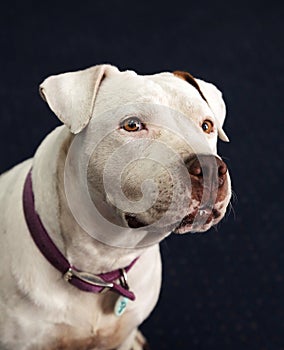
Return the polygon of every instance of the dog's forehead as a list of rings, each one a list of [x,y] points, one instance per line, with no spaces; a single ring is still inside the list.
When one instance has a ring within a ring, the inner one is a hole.
[[[124,71],[108,77],[102,83],[96,99],[95,110],[96,113],[103,113],[107,110],[125,105],[146,103],[165,106],[194,118],[213,117],[213,114],[208,105],[202,98],[196,88],[185,81],[176,76],[172,73],[160,73],[152,75],[139,75],[132,71]]]

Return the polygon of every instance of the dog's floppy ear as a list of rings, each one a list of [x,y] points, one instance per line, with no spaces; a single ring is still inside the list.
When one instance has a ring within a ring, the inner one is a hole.
[[[223,100],[221,91],[215,87],[216,86],[212,84],[204,81],[200,79],[195,79],[197,82],[207,101],[210,107],[213,112],[215,117],[218,122],[218,135],[220,139],[226,142],[229,142],[229,139],[222,128],[223,126],[226,114],[226,108],[224,100]]]
[[[226,114],[226,107],[224,101],[222,97],[222,93],[212,84],[199,79],[194,78],[190,73],[182,71],[174,71],[173,74],[182,79],[186,81],[196,88],[200,95],[207,103],[213,112],[216,119],[218,123],[217,127],[218,129],[218,135],[221,140],[228,142],[229,140],[227,136],[222,128],[225,118]]]
[[[39,89],[41,97],[46,101],[51,109],[62,122],[69,128],[72,133],[77,134],[87,125],[92,115],[95,100],[98,89],[101,82],[105,76],[114,72],[119,72],[117,68],[110,65],[105,64],[99,65],[81,71],[71,72],[51,76],[44,80]]]

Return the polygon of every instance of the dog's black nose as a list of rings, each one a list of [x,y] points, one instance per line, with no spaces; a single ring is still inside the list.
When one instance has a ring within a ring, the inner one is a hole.
[[[224,184],[227,171],[227,166],[225,162],[217,157],[212,155],[206,155],[200,154],[202,155],[196,155],[192,156],[185,160],[185,164],[187,168],[190,175],[201,184],[203,185],[205,180],[205,182],[208,181],[218,184],[217,188],[220,187]]]

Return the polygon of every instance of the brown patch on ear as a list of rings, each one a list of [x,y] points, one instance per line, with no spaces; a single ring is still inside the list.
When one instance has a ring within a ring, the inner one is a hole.
[[[208,103],[200,88],[198,84],[194,78],[190,73],[183,71],[174,71],[173,74],[178,77],[186,81],[194,87],[195,87],[203,99]]]

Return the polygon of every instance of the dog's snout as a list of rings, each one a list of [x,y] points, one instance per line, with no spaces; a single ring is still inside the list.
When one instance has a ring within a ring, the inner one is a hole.
[[[218,183],[218,187],[221,187],[224,183],[227,171],[227,166],[225,162],[217,157],[212,155],[196,155],[185,160],[185,164],[187,168],[190,175],[201,184],[203,185],[205,178],[209,179],[214,182],[215,178]]]

